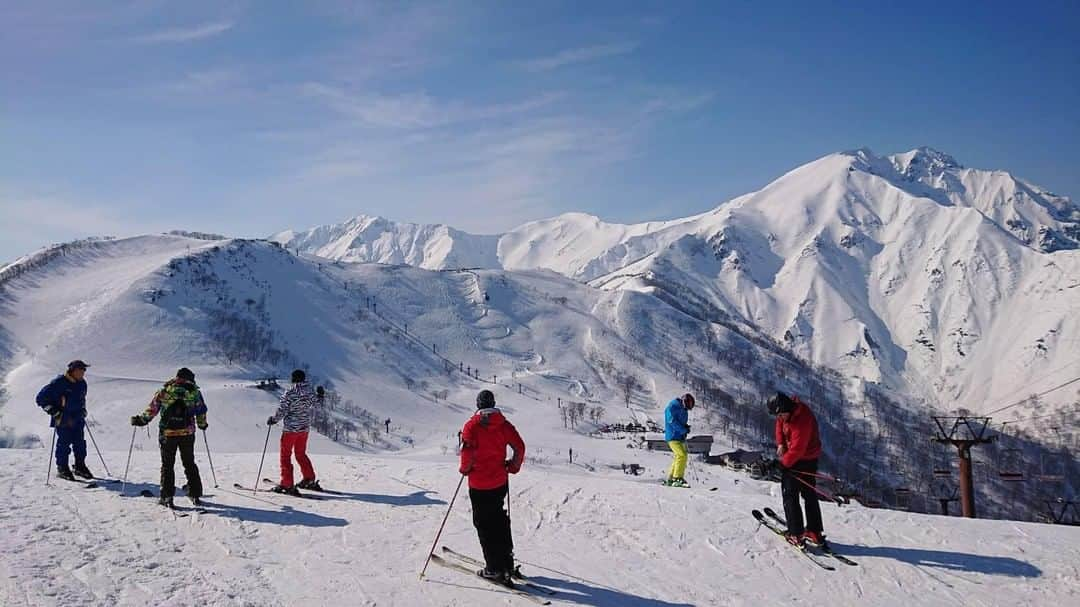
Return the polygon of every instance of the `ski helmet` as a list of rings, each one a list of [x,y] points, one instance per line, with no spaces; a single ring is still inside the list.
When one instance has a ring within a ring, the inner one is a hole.
[[[188,368],[184,367],[179,369],[176,374],[176,377],[191,382],[195,382],[195,376],[193,372]]]
[[[492,408],[496,406],[495,395],[489,390],[483,390],[478,393],[476,403],[478,409]]]
[[[291,377],[291,383],[299,383],[305,381],[306,375],[304,371],[300,369],[297,369],[292,372]]]

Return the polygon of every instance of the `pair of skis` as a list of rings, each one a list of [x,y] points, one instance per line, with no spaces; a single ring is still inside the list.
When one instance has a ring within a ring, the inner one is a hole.
[[[254,488],[245,486],[234,482],[233,487],[239,490],[252,492],[269,493],[292,497],[297,497],[310,500],[322,500],[326,498],[307,493],[300,493],[297,495],[276,492],[269,488]],[[263,479],[264,483],[274,484],[272,480],[268,479]],[[323,493],[332,493],[328,491],[323,491]]]
[[[787,523],[770,508],[764,508],[763,511],[753,510],[752,514],[759,524],[767,528],[780,537],[793,548],[800,552],[816,565],[825,570],[834,571],[834,567],[820,559],[818,554],[812,552],[805,546],[797,546],[787,542],[785,528]],[[849,566],[857,566],[856,562],[842,555],[836,553],[827,544],[816,549],[820,554],[829,557]]]
[[[431,554],[431,562],[443,567],[465,573],[540,605],[550,605],[551,601],[544,596],[554,596],[558,592],[533,582],[518,572],[513,575],[515,585],[511,587],[497,581],[480,576],[475,568],[485,566],[484,562],[475,558],[455,551],[445,546],[441,546],[442,555],[436,554]]]

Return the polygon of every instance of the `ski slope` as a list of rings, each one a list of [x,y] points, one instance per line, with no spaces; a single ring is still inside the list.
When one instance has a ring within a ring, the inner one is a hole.
[[[530,603],[479,580],[432,565],[422,582],[417,577],[457,481],[455,456],[421,451],[396,455],[330,454],[319,444],[313,460],[324,485],[347,493],[319,501],[233,491],[232,482],[251,483],[257,475],[258,453],[217,454],[214,461],[221,488],[214,488],[201,444],[198,457],[207,485],[209,512],[178,518],[136,493],[145,488],[156,491],[157,464],[151,441],[143,436],[133,461],[126,495],[115,484],[92,490],[54,479],[51,488],[43,485],[45,449],[0,451],[0,603],[8,607],[68,605],[443,605],[517,605]],[[528,465],[511,482],[512,518],[517,558],[536,581],[559,591],[552,604],[603,607],[814,604],[845,605],[1070,605],[1080,599],[1080,528],[951,518],[824,505],[825,526],[837,550],[860,563],[828,572],[816,567],[750,518],[749,509],[770,505],[779,511],[777,486],[690,464],[695,486],[687,490],[664,488],[655,483],[655,471],[667,460],[660,454],[647,454],[648,475],[636,478],[598,466],[595,473],[560,461]],[[465,495],[456,501],[440,543],[470,554],[480,555]],[[532,449],[546,440],[527,425],[518,424]],[[105,453],[115,473],[125,457],[123,450]],[[226,439],[210,430],[212,445]]]

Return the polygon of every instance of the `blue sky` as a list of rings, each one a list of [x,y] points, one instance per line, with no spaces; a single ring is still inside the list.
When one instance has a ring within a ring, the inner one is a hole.
[[[1080,196],[1080,2],[440,2],[436,3],[266,2],[54,2],[2,3],[0,141],[0,262],[50,243],[83,236],[185,229],[249,236],[334,222],[365,212],[413,222],[440,222],[487,234],[574,209],[625,222],[686,216],[758,187],[796,166],[831,152],[865,146],[885,154],[928,145],[949,153],[967,166],[1006,169],[1063,195]]]

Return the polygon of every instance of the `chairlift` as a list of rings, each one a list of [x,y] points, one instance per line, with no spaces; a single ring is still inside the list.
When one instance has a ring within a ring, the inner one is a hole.
[[[1040,453],[1040,470],[1039,481],[1046,482],[1059,483],[1065,480],[1066,459],[1064,450],[1061,445],[1062,441],[1059,429],[1057,426],[1050,428],[1055,432],[1057,439],[1057,447],[1056,451],[1044,451]]]
[[[1023,453],[1021,449],[1017,448],[1007,448],[1002,450],[999,456],[998,474],[1000,479],[1007,482],[1019,482],[1025,480],[1023,470]]]
[[[949,449],[943,443],[933,450],[932,470],[933,474],[936,478],[949,478],[953,476],[952,464],[953,460]]]

